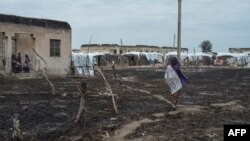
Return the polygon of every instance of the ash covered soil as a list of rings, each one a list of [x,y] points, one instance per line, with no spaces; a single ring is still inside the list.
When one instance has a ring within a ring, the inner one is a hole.
[[[164,71],[161,70],[157,72],[151,69],[122,69],[116,71],[122,81],[121,85],[113,79],[113,73],[109,70],[104,70],[104,74],[108,79],[113,91],[117,96],[117,106],[119,113],[115,114],[113,108],[111,97],[103,94],[106,92],[105,84],[101,76],[97,74],[96,76],[87,80],[88,86],[88,90],[86,98],[86,105],[87,111],[85,115],[85,119],[80,123],[73,123],[78,112],[80,97],[75,86],[69,78],[51,79],[56,89],[56,94],[52,96],[50,86],[44,79],[14,80],[9,80],[0,78],[0,141],[12,140],[12,121],[14,113],[20,114],[20,129],[30,136],[25,139],[30,140],[34,139],[42,141],[59,140],[100,140],[101,136],[105,140],[114,141],[125,140],[148,141],[195,140],[199,141],[202,140],[223,140],[223,124],[250,124],[250,108],[249,104],[250,100],[250,69],[184,69],[183,72],[190,80],[191,84],[183,89],[179,104],[178,109],[174,111],[168,102],[171,100],[169,87],[164,84]],[[107,131],[104,138],[100,131]],[[81,79],[74,79],[75,82],[79,83]]]

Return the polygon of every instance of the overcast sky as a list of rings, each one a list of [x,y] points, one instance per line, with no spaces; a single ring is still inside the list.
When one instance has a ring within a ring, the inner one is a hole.
[[[52,19],[57,20],[66,21],[71,25],[72,31],[72,48],[80,48],[81,44],[88,44],[92,34],[93,36],[91,43],[99,43],[120,44],[121,37],[125,45],[132,45],[141,44],[163,46],[173,46],[173,40],[174,36],[177,32],[177,9],[178,4],[177,0],[71,0],[0,0],[0,13],[17,15],[30,17]],[[191,53],[195,49],[200,52],[199,44],[204,40],[210,40],[213,45],[213,51],[228,52],[228,48],[233,47],[250,47],[250,0],[183,0],[182,31],[182,47],[187,47]]]

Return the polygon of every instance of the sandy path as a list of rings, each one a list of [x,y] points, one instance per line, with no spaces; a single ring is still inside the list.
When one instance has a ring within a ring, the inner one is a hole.
[[[125,125],[118,130],[116,131],[114,136],[108,139],[108,141],[123,141],[127,139],[124,139],[125,136],[131,133],[137,128],[141,126],[141,124],[146,123],[150,123],[159,121],[159,119],[153,120],[146,118],[144,118],[144,119],[136,121],[134,121]],[[137,140],[132,140],[135,141],[144,140],[142,139],[135,139]]]
[[[193,114],[205,111],[203,109],[204,107],[197,105],[177,105],[177,109],[173,111],[168,112],[167,114],[172,115],[178,114],[180,113],[189,114]],[[162,96],[160,95],[152,95],[162,101],[165,101],[166,103],[171,105],[172,107],[172,103],[168,100]]]

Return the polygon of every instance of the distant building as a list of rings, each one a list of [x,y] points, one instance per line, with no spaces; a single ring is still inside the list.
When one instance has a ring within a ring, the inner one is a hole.
[[[81,51],[86,53],[87,52],[106,52],[114,54],[123,54],[129,52],[157,52],[163,54],[165,54],[169,52],[177,51],[177,48],[175,47],[161,47],[155,46],[141,45],[137,45],[133,46],[125,45],[121,46],[116,44],[85,44],[81,46]],[[188,52],[188,48],[181,48],[181,51],[184,52]]]
[[[75,53],[81,52],[81,50],[79,49],[72,49],[71,51]]]
[[[23,17],[11,15],[0,14],[0,71],[10,72],[11,68],[11,58],[12,54],[21,53],[22,58],[22,62],[24,62],[24,55],[26,54],[30,57],[31,61],[31,70],[36,71],[42,70],[45,66],[49,75],[61,75],[66,74],[65,68],[69,69],[71,57],[71,29],[70,25],[66,22],[52,20]]]
[[[248,48],[229,48],[229,52],[232,53],[249,53],[250,56],[250,47]]]

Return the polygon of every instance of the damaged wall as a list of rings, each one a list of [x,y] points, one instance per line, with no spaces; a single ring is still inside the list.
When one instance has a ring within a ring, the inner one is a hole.
[[[115,44],[85,44],[81,46],[81,51],[85,53],[90,52],[108,52],[115,55],[116,54],[124,54],[130,52],[155,52],[163,54],[165,54],[172,51],[176,51],[178,49],[175,47],[160,47],[156,46],[140,45],[133,45],[135,46],[129,45],[122,45],[122,46]],[[186,52],[188,52],[188,48],[181,48],[181,51]]]
[[[0,14],[1,19],[0,22],[0,32],[4,34],[5,38],[4,41],[5,53],[5,57],[7,61],[6,68],[5,67],[6,72],[10,72],[11,66],[12,44],[13,44],[12,40],[15,39],[16,41],[17,54],[19,51],[22,55],[22,62],[24,62],[24,56],[26,53],[29,54],[32,59],[32,63],[34,71],[38,71],[42,69],[46,66],[43,62],[31,49],[35,49],[38,54],[47,62],[47,71],[49,75],[62,75],[66,74],[65,68],[69,70],[71,55],[71,29],[68,23],[64,22],[49,20],[29,18],[8,15],[4,15]],[[50,55],[50,39],[60,40],[60,56],[52,57]],[[7,19],[2,19],[2,17],[5,18]]]

